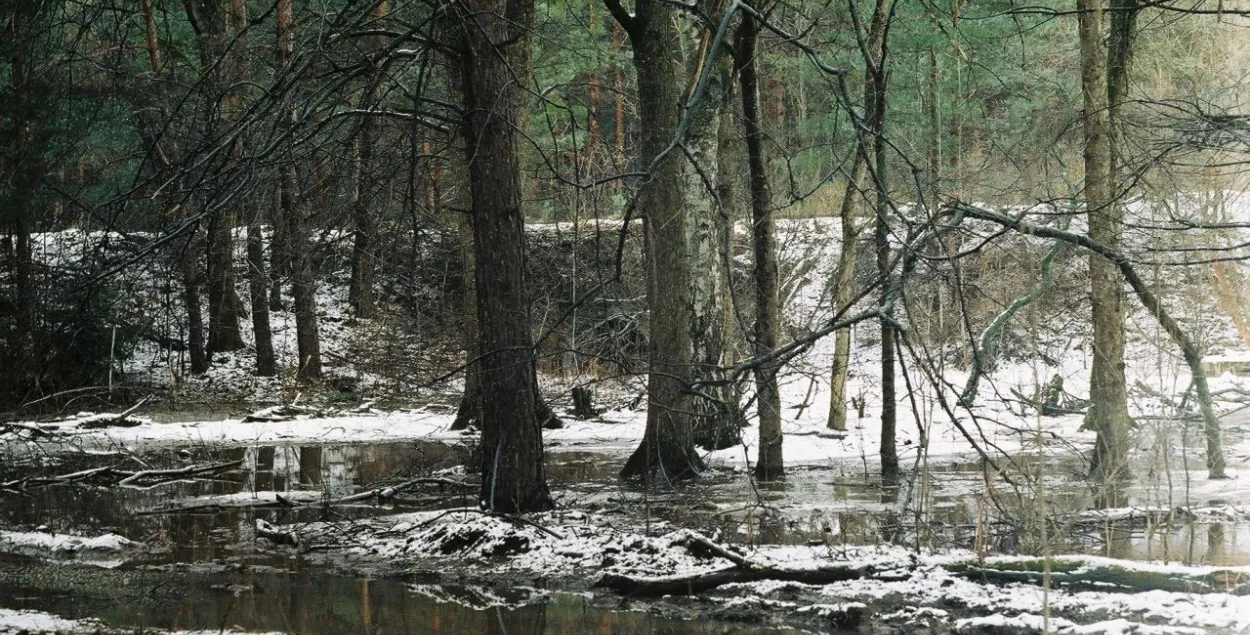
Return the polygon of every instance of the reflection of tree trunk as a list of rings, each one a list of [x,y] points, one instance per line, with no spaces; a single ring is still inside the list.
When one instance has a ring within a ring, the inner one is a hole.
[[[756,308],[754,327],[754,353],[761,356],[776,347],[779,317],[778,296],[778,271],[773,217],[769,208],[771,201],[763,149],[763,132],[760,126],[757,43],[758,29],[755,17],[744,13],[738,34],[739,60],[750,179]],[[781,403],[777,382],[778,366],[772,362],[754,368],[759,424],[759,452],[755,472],[757,479],[764,481],[774,480],[784,475],[781,421]]]
[[[669,480],[695,477],[704,465],[694,448],[691,416],[691,399],[687,391],[691,379],[690,363],[693,346],[691,339],[690,263],[687,257],[687,223],[683,193],[683,160],[680,151],[670,151],[668,146],[677,132],[680,111],[673,106],[684,99],[678,52],[672,49],[679,39],[676,27],[676,9],[659,0],[636,0],[636,16],[629,22],[638,86],[640,120],[648,123],[641,132],[641,162],[652,168],[650,179],[642,185],[638,208],[646,213],[645,236],[651,335],[649,368],[647,425],[643,440],[624,466],[622,477],[644,477],[659,475]]]
[[[323,449],[319,446],[307,446],[299,448],[299,482],[303,485],[311,485],[315,486],[322,484],[322,472],[321,470]]]

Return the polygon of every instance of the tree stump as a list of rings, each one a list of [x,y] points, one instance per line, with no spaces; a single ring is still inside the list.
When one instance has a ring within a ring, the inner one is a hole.
[[[583,420],[594,418],[598,415],[598,411],[594,408],[593,401],[593,392],[587,387],[579,386],[572,389],[572,395],[574,407],[573,412],[574,417]]]

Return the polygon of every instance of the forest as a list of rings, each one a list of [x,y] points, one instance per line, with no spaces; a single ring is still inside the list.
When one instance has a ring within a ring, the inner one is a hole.
[[[1250,633],[1250,40],[1250,1],[1233,0],[542,0],[9,0],[0,13],[0,633],[436,633]]]

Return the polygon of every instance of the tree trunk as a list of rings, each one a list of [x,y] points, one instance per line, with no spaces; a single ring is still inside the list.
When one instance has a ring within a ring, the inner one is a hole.
[[[860,196],[865,164],[861,153],[855,152],[852,168],[845,188],[840,210],[841,232],[841,248],[836,276],[833,307],[833,311],[846,311],[854,296],[854,283],[858,230],[856,226],[855,202]],[[831,379],[831,395],[827,428],[837,431],[847,431],[847,407],[846,382],[849,375],[850,362],[851,328],[843,328],[836,331]]]
[[[11,180],[7,199],[12,220],[10,229],[14,238],[13,278],[15,295],[15,330],[13,334],[12,349],[14,353],[12,369],[25,369],[10,375],[15,383],[15,388],[26,390],[36,387],[40,371],[37,350],[37,319],[32,234],[35,199],[40,171],[41,157],[31,147],[31,120],[37,116],[31,94],[31,79],[23,52],[19,49],[12,55],[10,81],[16,103],[12,115],[12,129],[4,131],[11,146],[6,149],[1,175]],[[23,10],[13,13],[12,29],[15,36],[25,30]]]
[[[864,56],[867,70],[865,90],[873,92],[871,103],[866,99],[866,107],[871,106],[872,110],[868,117],[866,135],[861,136],[861,149],[865,163],[871,160],[875,195],[875,222],[874,241],[877,270],[884,286],[890,286],[889,197],[887,182],[886,141],[884,136],[888,74],[888,43],[885,38],[887,22],[892,11],[889,0],[877,0]],[[895,383],[896,334],[888,315],[880,319],[881,337],[881,395],[882,403],[880,441],[880,453],[882,481],[887,485],[897,484],[899,477],[899,462],[896,448],[897,402]]]
[[[379,117],[365,116],[361,120],[358,141],[357,170],[353,204],[354,243],[351,263],[352,267],[349,289],[349,304],[356,318],[368,319],[373,317],[376,308],[374,286],[377,265],[376,224],[376,212],[370,204],[371,185],[377,176],[378,167],[375,160]],[[382,60],[376,60],[369,76],[368,83],[361,101],[362,110],[376,109],[380,104],[382,96]],[[381,0],[374,5],[373,17],[381,20],[388,12],[388,2]],[[372,52],[382,49],[385,44],[378,38],[373,38]]]
[[[696,477],[705,466],[694,449],[690,386],[693,348],[691,334],[690,263],[687,254],[687,222],[683,192],[683,158],[679,150],[669,150],[669,144],[677,134],[685,82],[681,81],[680,53],[674,49],[678,41],[676,9],[660,0],[638,0],[636,14],[627,28],[634,52],[633,58],[637,76],[640,120],[649,123],[641,132],[641,162],[650,171],[650,179],[641,185],[638,208],[645,213],[646,257],[650,335],[647,425],[643,440],[622,469],[622,477],[659,478],[669,482]]]
[[[472,221],[469,215],[456,211],[457,219],[457,237],[463,281],[462,299],[461,336],[466,355],[465,384],[456,416],[450,428],[454,431],[480,425],[482,420],[482,398],[479,357],[480,353],[477,312],[476,275],[476,263],[473,251],[474,247]],[[452,205],[458,210],[472,205],[466,199],[461,205]]]
[[[554,507],[546,483],[540,423],[536,416],[537,386],[526,284],[521,180],[517,132],[520,92],[510,66],[526,67],[527,51],[504,51],[502,43],[509,42],[513,16],[532,16],[532,0],[467,0],[463,20],[466,46],[462,58],[466,112],[464,129],[467,147],[472,149],[469,166],[476,267],[483,420],[481,504],[487,509],[507,513],[541,511]],[[527,29],[529,23],[517,22],[517,31]]]
[[[756,44],[758,37],[756,17],[744,13],[737,40],[742,90],[743,116],[746,132],[750,178],[756,312],[753,331],[755,354],[762,355],[777,347],[777,331],[779,319],[778,276],[774,220],[770,208],[771,200],[763,148],[763,132],[760,126],[760,102],[757,72]],[[777,383],[778,365],[770,362],[754,368],[759,424],[759,445],[755,476],[762,481],[776,480],[784,475],[781,420],[781,402]]]
[[[214,216],[209,223],[208,282],[209,327],[207,349],[209,353],[233,351],[244,347],[239,323],[242,306],[235,287],[235,278],[233,270],[233,239],[234,213],[223,211]]]
[[[234,213],[223,210],[210,216],[207,234],[207,278],[208,320],[207,349],[209,353],[238,350],[244,347],[239,326],[242,304],[235,287],[233,241]],[[223,63],[227,48],[227,3],[222,0],[186,0],[184,9],[197,38],[202,88],[208,110],[206,125],[211,131],[222,122],[221,109],[217,101],[222,93],[220,89],[228,80]],[[238,98],[233,92],[226,99],[231,102]],[[230,2],[231,14],[234,7]]]
[[[860,200],[865,187],[864,179],[868,160],[876,135],[869,133],[858,133],[859,148],[854,154],[840,209],[841,233],[841,248],[835,284],[833,311],[845,311],[855,296],[854,281],[858,234],[856,223],[856,202]],[[847,428],[847,406],[846,383],[850,370],[851,328],[836,331],[831,378],[831,395],[827,428],[844,432]],[[869,131],[881,130],[884,108],[878,109],[879,92],[874,72],[875,62],[866,57],[863,91],[863,125]],[[878,59],[882,58],[888,3],[878,0],[865,44],[869,56],[876,55]]]
[[[186,245],[178,263],[182,278],[184,297],[184,303],[187,314],[188,348],[190,360],[190,372],[195,375],[201,375],[208,371],[208,360],[206,352],[204,327],[199,290],[200,280],[197,272],[199,271],[194,254],[202,252],[200,231],[197,227]]]
[[[249,270],[248,279],[251,311],[257,362],[256,376],[274,376],[277,372],[276,358],[273,347],[267,293],[269,281],[266,275],[262,230],[259,220],[260,209],[258,207],[253,210],[247,226],[247,259]]]
[[[283,246],[286,252],[285,259],[292,278],[292,289],[298,356],[298,378],[318,380],[322,375],[312,256],[299,204],[298,173],[292,159],[282,166],[279,182],[278,209],[283,227]],[[292,0],[278,0],[276,7],[277,35],[277,62],[281,69],[289,64],[294,48],[293,15]],[[293,111],[288,116],[292,124],[295,115]]]
[[[687,61],[691,68],[688,98],[704,74],[709,74],[705,93],[694,105],[688,134],[685,139],[685,159],[682,163],[685,182],[683,190],[687,220],[691,312],[692,378],[696,382],[720,380],[725,363],[726,340],[728,335],[726,317],[730,281],[726,249],[731,226],[717,199],[719,113],[723,105],[723,91],[719,47],[713,50],[709,60],[705,63],[713,35],[711,30],[703,29],[701,44],[695,57]],[[740,442],[738,405],[735,391],[731,385],[712,383],[704,386],[693,403],[695,444],[710,450],[732,447]]]
[[[1091,292],[1094,334],[1090,392],[1091,405],[1086,418],[1086,425],[1095,429],[1097,436],[1090,474],[1093,480],[1103,484],[1098,503],[1110,506],[1120,506],[1120,484],[1129,477],[1127,461],[1129,420],[1124,369],[1124,293],[1122,283],[1114,265],[1097,256],[1090,256]],[[1124,211],[1113,199],[1111,165],[1111,124],[1107,104],[1107,59],[1102,49],[1103,0],[1078,0],[1083,103],[1084,107],[1084,141],[1085,197],[1090,238],[1112,249],[1118,249]]]

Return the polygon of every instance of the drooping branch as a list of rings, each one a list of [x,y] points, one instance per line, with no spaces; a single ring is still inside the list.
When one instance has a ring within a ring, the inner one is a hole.
[[[959,399],[960,406],[968,407],[975,400],[980,380],[986,370],[992,368],[998,358],[1000,341],[1004,330],[1016,313],[1034,302],[1047,293],[1053,281],[1052,264],[1062,253],[1066,244],[1062,241],[1055,241],[1041,262],[1038,282],[1032,291],[1018,298],[1004,310],[995,317],[982,333],[979,339],[979,350],[974,351],[974,361],[967,381]]]
[[[1201,358],[1197,347],[1166,309],[1155,294],[1138,274],[1127,256],[1089,237],[1060,229],[1031,224],[1022,219],[956,201],[951,207],[952,211],[965,217],[992,222],[1021,233],[1060,241],[1080,247],[1107,260],[1117,267],[1144,307],[1151,313],[1180,349],[1190,370],[1203,420],[1207,446],[1207,466],[1210,479],[1227,479],[1222,444],[1222,433],[1218,416],[1214,409],[1206,375],[1202,367]]]

